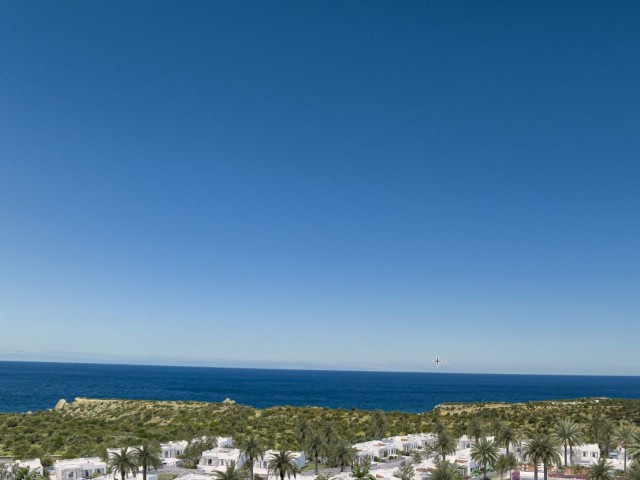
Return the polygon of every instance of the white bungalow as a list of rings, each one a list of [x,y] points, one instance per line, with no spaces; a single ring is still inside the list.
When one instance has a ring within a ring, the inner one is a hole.
[[[588,466],[598,462],[600,458],[600,449],[598,444],[585,444],[573,447],[573,451],[572,462],[577,465],[584,466]]]
[[[361,444],[357,444],[353,447],[356,452],[356,463],[362,463],[367,462],[371,463],[374,462],[375,454],[373,450],[362,446],[358,446]]]
[[[432,433],[419,433],[417,434],[412,434],[408,435],[415,443],[419,444],[419,448],[425,448],[429,444],[435,441],[437,437]]]
[[[44,475],[44,470],[40,458],[35,459],[19,460],[16,462],[19,468],[28,468],[31,472],[35,471],[40,475]]]
[[[211,473],[217,471],[223,471],[234,462],[239,469],[245,462],[245,458],[242,454],[240,449],[224,447],[221,448],[217,447],[203,452],[197,468],[202,472]]]
[[[425,445],[419,439],[412,435],[407,435],[405,436],[398,436],[390,437],[384,440],[391,443],[396,448],[396,452],[402,452],[406,454],[410,453],[412,451],[423,447]]]
[[[80,458],[64,460],[59,460],[54,463],[54,468],[56,480],[70,480],[89,479],[95,476],[105,475],[107,470],[106,463],[98,457],[87,457],[83,458]]]
[[[234,446],[232,437],[216,437],[214,440],[214,444],[219,448],[229,447],[230,448]]]
[[[381,440],[371,441],[358,443],[353,445],[357,452],[359,457],[368,458],[372,461],[376,458],[381,459],[397,455],[397,449],[394,443],[388,439]]]
[[[464,436],[459,437],[457,443],[456,450],[460,450],[467,449],[471,448],[473,442],[472,441],[467,435],[462,435]]]
[[[184,441],[177,441],[162,443],[160,444],[162,463],[167,466],[174,466],[180,463],[181,460],[176,457],[183,454],[188,445],[188,441],[182,440]]]

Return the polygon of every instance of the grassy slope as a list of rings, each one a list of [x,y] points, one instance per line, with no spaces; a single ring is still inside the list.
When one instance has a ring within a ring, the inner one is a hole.
[[[312,407],[278,407],[259,409],[231,403],[167,402],[78,399],[57,409],[29,414],[0,414],[0,454],[10,454],[24,458],[56,454],[70,456],[97,454],[107,447],[139,443],[140,438],[162,441],[192,438],[203,435],[229,435],[239,440],[253,432],[263,438],[269,447],[300,448],[294,429],[299,419],[306,418],[310,423],[319,427],[330,422],[338,435],[353,442],[371,439],[371,411],[353,409],[349,410]],[[390,435],[427,431],[434,420],[439,417],[458,434],[462,434],[470,418],[479,417],[489,425],[497,421],[511,423],[526,432],[550,429],[559,418],[571,417],[585,425],[588,433],[590,420],[598,416],[608,417],[617,422],[625,420],[640,424],[640,400],[585,399],[584,400],[509,404],[504,403],[444,404],[432,411],[419,414],[387,412]]]

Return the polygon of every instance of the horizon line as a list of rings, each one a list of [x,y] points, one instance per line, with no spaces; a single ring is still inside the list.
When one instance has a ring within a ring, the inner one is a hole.
[[[343,369],[337,368],[310,368],[278,367],[272,366],[266,367],[255,366],[251,367],[243,366],[224,366],[191,364],[185,363],[181,364],[163,363],[136,363],[101,361],[41,360],[25,360],[7,359],[0,357],[0,363],[30,363],[43,364],[86,365],[118,366],[129,367],[156,367],[216,369],[239,370],[260,370],[283,371],[320,372],[368,373],[424,374],[465,375],[487,375],[510,376],[539,376],[572,377],[640,377],[640,375],[622,374],[595,374],[539,373],[464,372],[452,372],[417,370],[360,370],[347,368]]]

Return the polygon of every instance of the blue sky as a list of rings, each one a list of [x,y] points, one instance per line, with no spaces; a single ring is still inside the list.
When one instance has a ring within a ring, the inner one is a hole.
[[[431,371],[435,354],[446,360],[442,371],[491,372],[640,374],[640,187],[640,39],[638,2],[323,2],[86,2],[4,1],[0,7],[0,358],[210,365]]]

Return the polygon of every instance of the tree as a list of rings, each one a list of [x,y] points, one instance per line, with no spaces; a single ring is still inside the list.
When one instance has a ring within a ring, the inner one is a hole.
[[[591,421],[590,426],[595,438],[595,443],[600,444],[599,437],[599,435],[602,423],[603,423],[604,419],[603,417],[594,417]]]
[[[636,433],[636,429],[633,425],[625,423],[621,425],[615,430],[614,435],[614,441],[624,449],[624,471],[627,471],[628,450],[629,446],[633,444],[635,440]]]
[[[501,480],[505,472],[509,471],[510,472],[517,467],[518,463],[514,453],[510,453],[506,455],[501,455],[497,460],[494,467],[498,473]]]
[[[625,472],[624,478],[627,480],[640,480],[640,462],[634,461],[630,468]]]
[[[120,474],[121,480],[125,480],[126,476],[130,474],[133,475],[137,474],[137,464],[135,452],[127,447],[123,447],[119,452],[114,452],[110,453],[107,463],[107,469],[115,474]]]
[[[432,472],[430,480],[462,480],[463,477],[459,469],[445,461],[439,460],[436,463],[436,469]]]
[[[507,456],[509,453],[509,449],[510,445],[518,442],[520,438],[518,431],[513,427],[509,425],[504,425],[498,432],[496,438],[496,442],[501,445],[505,446]]]
[[[382,439],[386,433],[388,429],[388,424],[386,416],[383,411],[379,410],[375,410],[373,414],[372,419],[372,426],[373,436],[376,438]]]
[[[326,444],[330,444],[338,439],[337,438],[337,437],[335,429],[332,423],[328,422],[325,422],[322,428],[322,433],[324,437]]]
[[[502,419],[498,417],[499,418],[494,418],[491,422],[489,428],[489,430],[494,437],[494,438],[498,436],[500,431],[503,427],[503,423]]]
[[[415,472],[414,467],[410,464],[403,460],[397,470],[393,472],[393,476],[401,480],[413,480]]]
[[[522,451],[523,458],[527,460],[532,462],[534,467],[534,480],[538,480],[538,465],[541,460],[540,446],[541,440],[541,436],[538,435],[528,441],[526,445]]]
[[[633,465],[640,464],[640,432],[636,431],[633,436],[632,440],[628,446],[628,453],[632,456],[634,460]]]
[[[249,471],[249,480],[254,480],[254,465],[256,460],[263,458],[264,453],[264,449],[262,445],[260,440],[254,435],[250,435],[240,446],[242,456],[246,459]]]
[[[493,466],[498,459],[499,449],[495,442],[484,437],[473,444],[471,451],[471,458],[476,461],[482,464],[483,468],[483,478],[487,479],[487,466],[489,465]]]
[[[351,472],[351,476],[356,480],[376,480],[374,475],[370,473],[370,467],[369,462],[365,462],[361,464],[357,464],[353,465]]]
[[[446,455],[450,454],[455,453],[457,442],[452,433],[448,430],[444,428],[438,435],[434,443],[434,451],[442,456],[442,461],[446,461]]]
[[[184,451],[183,454],[178,456],[178,458],[182,459],[185,467],[188,468],[195,468],[199,461],[202,455],[203,451],[213,448],[213,444],[211,441],[200,439],[194,439],[187,446]]]
[[[133,449],[135,459],[137,466],[141,468],[143,480],[147,480],[147,471],[149,467],[156,469],[162,464],[161,455],[161,450],[159,445],[155,443],[146,443],[141,446]]]
[[[284,480],[285,476],[289,479],[292,475],[295,479],[299,470],[292,453],[281,449],[279,452],[274,453],[268,463],[268,474],[280,477],[281,480]]]
[[[332,452],[332,456],[335,463],[340,467],[340,471],[344,473],[344,467],[352,465],[354,461],[356,453],[354,449],[345,441],[341,439],[335,446]]]
[[[573,453],[573,446],[578,445],[582,442],[583,432],[580,425],[569,418],[566,418],[561,420],[556,424],[554,434],[557,439],[564,444],[564,466],[568,466],[567,457],[568,449],[571,448],[571,456]]]
[[[540,460],[543,464],[544,472],[544,480],[548,480],[548,468],[553,465],[561,465],[562,459],[559,450],[559,443],[555,437],[548,435],[543,435],[541,438],[541,443],[539,444]]]
[[[605,418],[600,422],[598,432],[603,445],[606,452],[606,456],[609,458],[611,441],[615,431],[615,425],[611,419]]]
[[[32,470],[28,467],[18,467],[15,472],[15,480],[37,480],[41,477],[36,470]]]
[[[0,480],[15,480],[19,468],[17,462],[12,464],[0,464]]]
[[[244,477],[241,471],[237,467],[235,461],[232,461],[228,467],[223,471],[215,471],[213,474],[213,478],[216,480],[244,480]]]
[[[324,455],[327,455],[328,452],[327,445],[322,435],[317,432],[312,432],[307,441],[305,449],[312,459],[313,459],[314,463],[315,474],[318,475],[318,468],[319,458]]]
[[[436,418],[433,422],[431,426],[431,431],[437,435],[439,435],[442,431],[447,429],[445,422],[440,418]]]
[[[614,469],[612,465],[608,463],[605,458],[600,458],[599,462],[590,466],[587,472],[587,480],[614,480]]]
[[[467,434],[470,439],[476,442],[485,436],[485,427],[481,421],[477,417],[473,417],[469,423],[467,427]]]
[[[300,418],[296,425],[295,432],[302,448],[304,448],[305,443],[307,438],[311,431],[311,426],[305,418]]]
[[[412,459],[414,463],[420,463],[422,460],[422,456],[423,456],[422,452],[418,450],[414,450],[411,455]]]

